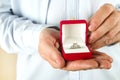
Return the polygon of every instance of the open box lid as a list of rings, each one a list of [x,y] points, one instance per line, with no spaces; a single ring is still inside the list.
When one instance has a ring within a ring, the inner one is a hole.
[[[61,20],[60,27],[60,31],[61,41],[62,49],[64,54],[69,54],[76,53],[74,54],[79,53],[77,54],[81,53],[86,53],[84,54],[89,53],[90,53],[90,50],[87,45],[88,39],[88,25],[86,21],[84,20],[63,20],[62,22]]]
[[[73,36],[74,39],[76,36],[76,38],[81,37],[81,38],[87,45],[88,38],[88,34],[87,36],[88,32],[88,26],[87,28],[88,25],[86,21],[84,20],[63,20],[63,22],[62,20],[60,24],[61,28],[62,41],[64,41],[66,37],[72,36],[71,37]]]

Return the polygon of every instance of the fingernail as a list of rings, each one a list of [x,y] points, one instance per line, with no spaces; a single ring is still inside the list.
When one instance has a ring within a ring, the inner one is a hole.
[[[91,47],[92,49],[93,50],[97,49],[97,46],[93,46]]]
[[[90,25],[88,29],[90,30],[88,31],[92,31],[92,25]]]
[[[90,49],[92,45],[90,44],[88,44],[88,46]]]
[[[55,63],[58,64],[61,62],[59,60],[55,60]]]
[[[94,31],[95,30],[95,26],[93,22],[92,25],[91,23],[88,29],[91,31]]]
[[[93,43],[94,41],[90,36],[89,43]]]
[[[112,57],[111,59],[108,60],[112,63],[113,61]]]
[[[58,68],[62,68],[64,65],[64,61],[60,60],[56,60],[56,64]]]
[[[93,32],[90,37],[89,39],[89,43],[91,43],[95,42],[96,36],[97,35]]]
[[[102,70],[105,66],[104,65],[100,65],[100,67]]]
[[[55,69],[56,68],[60,68],[59,61],[58,60],[54,60],[53,62],[54,64]]]

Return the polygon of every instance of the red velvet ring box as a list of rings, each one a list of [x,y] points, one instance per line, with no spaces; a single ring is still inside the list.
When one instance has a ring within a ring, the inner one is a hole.
[[[92,57],[92,53],[90,49],[87,45],[88,39],[88,25],[86,21],[84,20],[64,20],[60,22],[60,38],[62,50],[62,54],[64,58],[64,59],[69,61],[72,60],[87,59]]]

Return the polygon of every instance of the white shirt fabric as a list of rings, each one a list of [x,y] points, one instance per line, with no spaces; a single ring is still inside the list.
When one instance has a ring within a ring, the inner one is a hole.
[[[72,18],[79,19],[83,19],[88,20],[100,7],[101,6],[106,3],[110,3],[112,4],[119,9],[120,7],[120,0],[33,0],[0,0],[0,47],[7,51],[9,53],[18,53],[17,68],[17,80],[120,80],[120,52],[120,45],[119,43],[111,46],[107,46],[100,49],[98,50],[104,52],[111,56],[113,59],[112,68],[109,70],[100,69],[96,69],[84,71],[66,71],[52,68],[49,63],[40,57],[38,51],[38,47],[39,35],[42,29],[53,25],[54,26],[58,26],[59,28],[59,22],[64,19],[68,19]]]

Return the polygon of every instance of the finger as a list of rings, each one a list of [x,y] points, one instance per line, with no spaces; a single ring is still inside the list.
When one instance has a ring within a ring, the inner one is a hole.
[[[102,47],[108,45],[116,43],[120,41],[120,32],[118,33],[114,36],[115,37],[109,38],[106,36],[105,36],[98,40],[94,43],[91,44],[91,48],[93,49],[97,49]]]
[[[109,39],[104,42],[109,45],[109,44],[113,44],[119,42],[120,42],[120,32],[112,38]]]
[[[80,70],[84,70],[91,69],[98,68],[98,64],[95,60],[91,59],[89,60],[80,60],[67,62],[66,66],[63,68],[64,70],[73,71]]]
[[[104,69],[110,69],[111,68],[111,64],[108,60],[100,59],[96,59],[96,60],[99,64],[99,68]]]
[[[104,21],[115,9],[111,4],[106,4],[102,6],[95,14],[91,19],[89,29],[91,31],[95,31]]]
[[[113,61],[113,59],[108,55],[102,52],[94,51],[93,52],[93,58],[97,60],[97,59],[106,60],[108,60],[111,64]]]
[[[116,10],[113,14],[112,13],[110,17],[108,17],[108,18],[96,31],[92,32],[91,36],[90,37],[90,43],[92,43],[99,39],[100,38],[107,33],[109,32],[107,31],[110,31],[113,27],[114,26],[119,22],[119,15],[117,11]]]
[[[109,44],[106,43],[106,40],[109,38],[105,36],[101,38],[100,39],[93,43],[91,43],[90,47],[93,49],[97,49]]]
[[[51,49],[50,52],[51,56],[50,54],[48,59],[52,61],[50,62],[56,63],[56,64],[52,66],[55,68],[61,68],[65,66],[65,62],[61,54],[58,50],[59,49],[57,49],[53,47],[49,48]]]
[[[65,65],[65,62],[60,52],[58,50],[54,45],[52,45],[52,44],[45,42],[43,43],[44,45],[42,45],[43,47],[41,47],[42,50],[41,50],[42,51],[42,54],[41,55],[45,60],[47,60],[54,68],[62,68]],[[47,48],[45,49],[45,48]],[[46,50],[47,49],[47,50]]]
[[[94,59],[98,62],[99,66],[98,68],[104,69],[108,69],[111,68],[111,64],[113,60],[110,56],[104,53],[96,51],[93,51],[93,55]]]
[[[120,18],[119,21],[117,25],[111,29],[112,30],[108,32],[106,36],[109,36],[107,37],[112,38],[116,36],[120,31]]]

